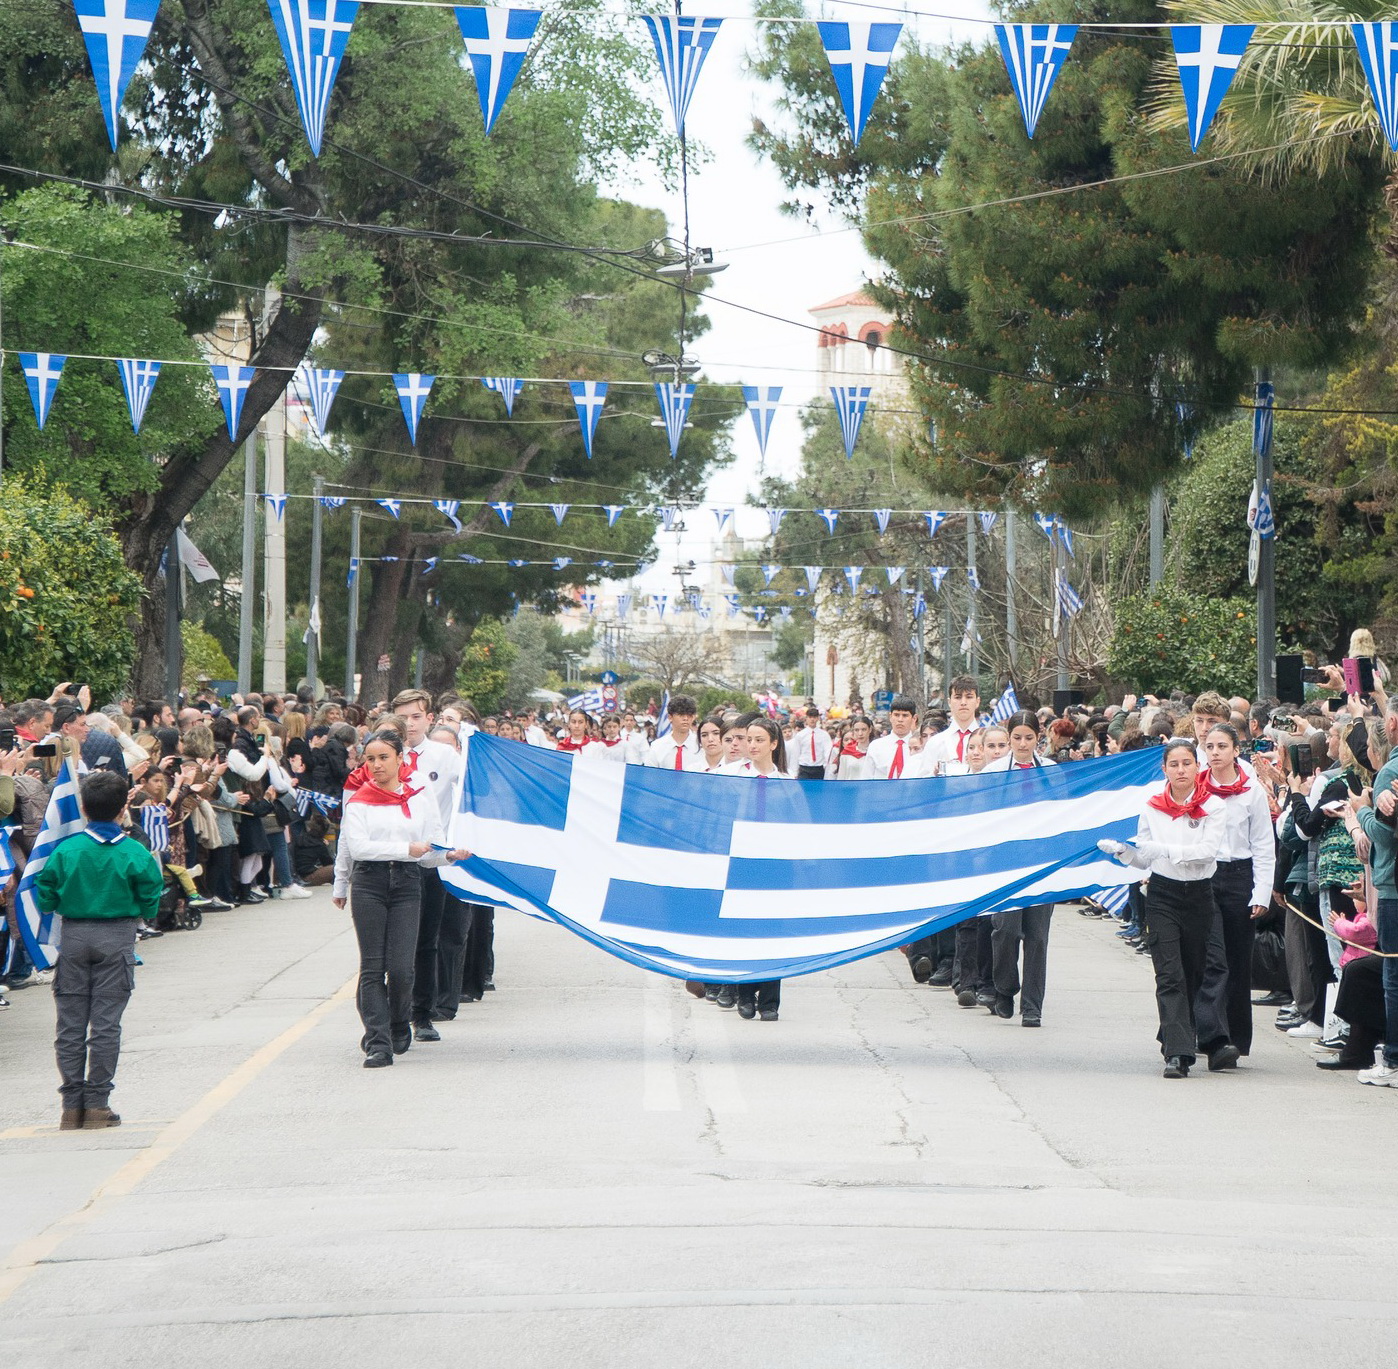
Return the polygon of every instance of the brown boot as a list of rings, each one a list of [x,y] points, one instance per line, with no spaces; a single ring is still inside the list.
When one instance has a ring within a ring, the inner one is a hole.
[[[103,1129],[120,1125],[121,1117],[106,1106],[88,1107],[83,1115],[82,1129]]]
[[[80,1108],[64,1108],[62,1111],[59,1129],[63,1131],[81,1129],[84,1123],[85,1111]]]

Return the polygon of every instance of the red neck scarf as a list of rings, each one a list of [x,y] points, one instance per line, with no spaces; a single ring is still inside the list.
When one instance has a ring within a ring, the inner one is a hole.
[[[1206,814],[1205,804],[1209,794],[1206,782],[1201,777],[1190,797],[1183,804],[1174,799],[1168,782],[1162,791],[1151,798],[1148,802],[1148,806],[1164,813],[1171,818],[1187,818],[1197,820],[1202,819]]]
[[[586,745],[590,744],[590,738],[585,737],[580,741],[576,741],[570,736],[559,741],[556,748],[561,751],[575,752],[579,752],[584,749]]]
[[[868,752],[859,749],[856,743],[852,740],[845,742],[841,749],[840,755],[847,756],[856,759],[863,759]]]
[[[1234,783],[1226,785],[1220,785],[1213,778],[1211,770],[1206,769],[1201,777],[1201,788],[1205,789],[1210,794],[1224,799],[1243,793],[1249,789],[1249,780],[1241,766],[1237,766],[1237,779]]]
[[[400,806],[404,817],[410,817],[409,799],[423,791],[405,786],[395,793],[385,790],[371,780],[367,780],[354,791],[348,801],[364,803],[373,806]]]

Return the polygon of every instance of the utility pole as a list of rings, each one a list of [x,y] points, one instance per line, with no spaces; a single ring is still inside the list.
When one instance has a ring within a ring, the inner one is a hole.
[[[357,699],[356,682],[356,660],[359,605],[360,557],[361,507],[357,504],[352,508],[350,564],[351,568],[346,639],[346,673],[345,698],[352,702]]]
[[[1013,678],[1017,662],[1018,626],[1015,599],[1015,587],[1017,570],[1016,517],[1013,508],[1006,508],[1005,515],[1006,618],[1007,650],[1010,672]]]
[[[1149,585],[1153,588],[1160,583],[1163,578],[1165,499],[1163,483],[1157,483],[1151,491],[1149,509]]]
[[[953,672],[953,613],[949,586],[943,596],[943,640],[942,644],[943,668],[942,691],[944,702],[949,699],[949,685]]]
[[[1275,534],[1261,536],[1255,531],[1257,550],[1257,699],[1274,698],[1276,693],[1275,543]],[[1264,501],[1270,507],[1273,471],[1272,441],[1274,388],[1270,380],[1270,369],[1262,367],[1255,372],[1254,447],[1256,484],[1260,509]]]
[[[968,588],[968,621],[966,630],[969,649],[969,673],[974,680],[979,678],[980,660],[979,645],[977,639],[978,630],[977,613],[977,592],[974,586],[977,570],[976,522],[974,513],[967,511],[966,516],[966,545]]]
[[[264,564],[264,643],[263,690],[283,694],[286,689],[286,511],[285,504],[286,398],[284,390],[268,411],[264,421],[264,495],[279,497],[265,499]]]
[[[253,608],[255,592],[255,553],[256,549],[255,512],[257,469],[256,448],[256,429],[244,443],[244,492],[240,618],[239,623],[238,692],[245,697],[251,690],[253,645]]]
[[[320,605],[322,554],[322,527],[324,478],[318,475],[313,477],[312,530],[309,599],[310,622],[306,642],[306,676],[310,688],[315,691],[318,685],[319,648],[320,642]]]
[[[165,694],[172,707],[178,710],[182,657],[182,645],[180,633],[181,603],[181,564],[179,556],[178,533],[172,532],[166,548],[165,567]]]
[[[913,648],[916,654],[917,676],[917,693],[920,700],[925,704],[927,698],[925,665],[926,623],[927,616],[925,610],[921,615],[917,615],[917,604],[923,592],[923,571],[920,566],[915,569],[914,594],[912,598],[912,609],[914,616],[912,636]],[[906,601],[900,590],[899,597]]]

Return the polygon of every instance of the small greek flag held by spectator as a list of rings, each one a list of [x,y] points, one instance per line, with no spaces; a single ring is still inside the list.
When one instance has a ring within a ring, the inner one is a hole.
[[[317,811],[328,817],[334,817],[340,806],[339,800],[330,795],[298,786],[293,792],[294,801],[298,814],[304,818]]]
[[[1011,681],[992,706],[989,715],[989,721],[993,724],[999,724],[1004,722],[1016,712],[1020,707],[1015,688]]]
[[[49,857],[64,840],[83,831],[86,823],[80,807],[78,783],[70,759],[65,759],[49,801],[42,824],[20,882],[16,896],[17,919],[22,941],[30,959],[38,969],[50,969],[59,955],[60,920],[53,911],[41,911],[38,903],[37,880]]]
[[[18,869],[11,850],[8,829],[0,825],[0,883],[4,882]]]
[[[1090,896],[1092,900],[1111,914],[1119,917],[1129,901],[1132,884],[1100,889]]]
[[[604,704],[601,687],[592,687],[583,692],[567,699],[566,705],[569,710],[581,710],[590,714],[601,714],[604,710]]]
[[[671,725],[669,714],[670,695],[668,689],[663,690],[656,730],[657,739],[668,735],[671,730]]]
[[[159,858],[170,849],[169,809],[167,805],[160,803],[144,803],[136,810],[153,854]]]

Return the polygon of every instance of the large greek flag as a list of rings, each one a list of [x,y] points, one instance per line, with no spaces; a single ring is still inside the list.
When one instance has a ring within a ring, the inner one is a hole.
[[[62,841],[84,830],[86,823],[80,807],[78,785],[71,763],[66,760],[50,797],[46,813],[17,890],[17,923],[27,953],[37,969],[50,969],[58,957],[60,921],[54,913],[41,911],[37,900],[37,880],[49,857]]]
[[[1097,851],[1098,838],[1130,839],[1147,796],[1162,785],[1158,750],[1038,769],[880,784],[768,781],[630,766],[576,765],[571,757],[475,734],[471,740],[449,844],[473,852],[471,859],[443,870],[443,878],[461,897],[547,916],[600,947],[639,966],[674,976],[719,981],[763,980],[811,973],[897,946],[975,915],[1085,895],[1132,880],[1132,872]]]

